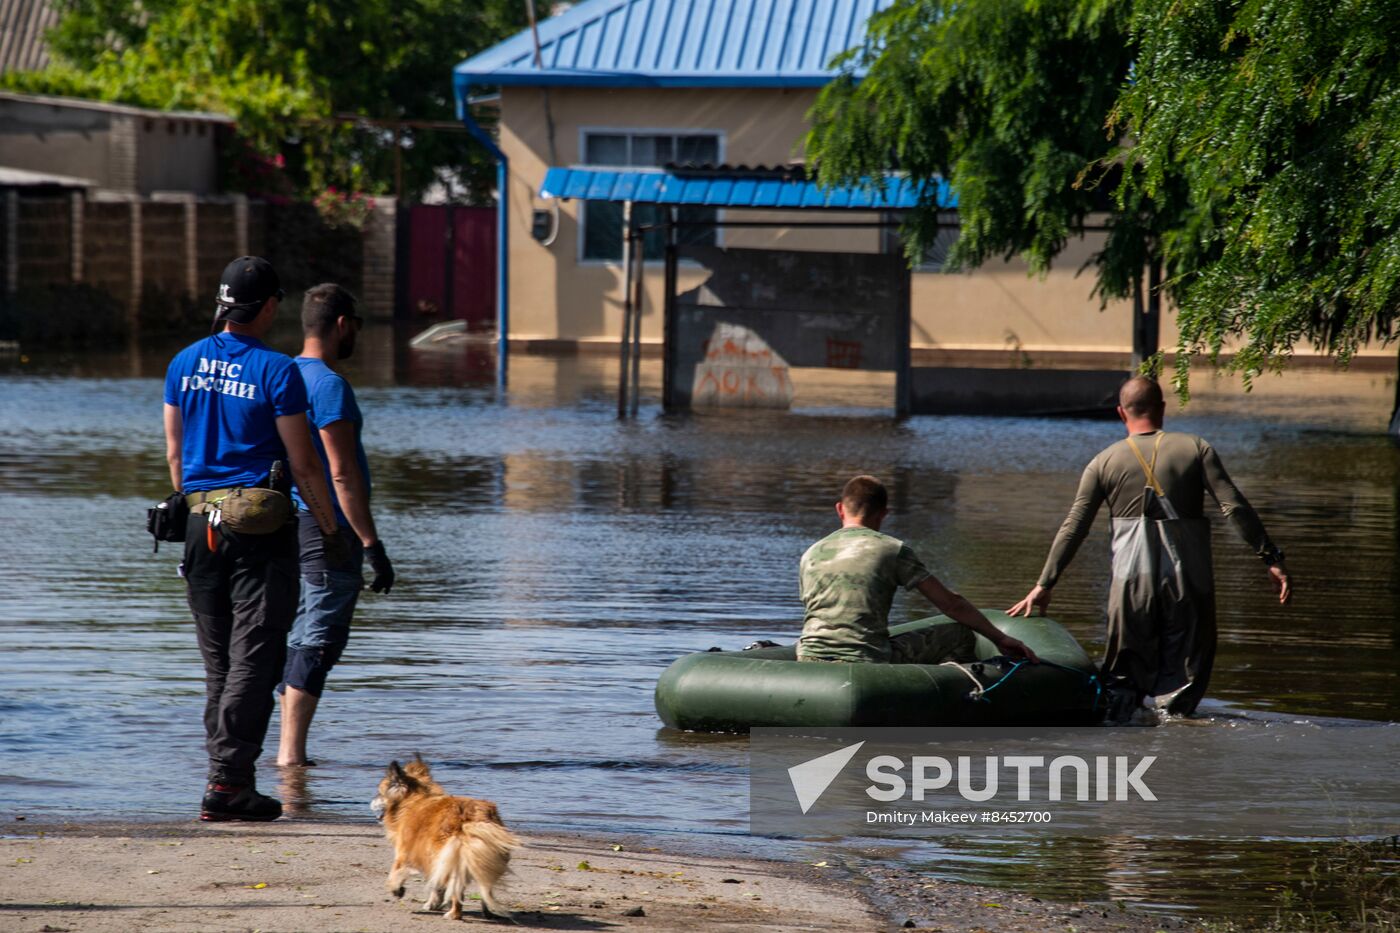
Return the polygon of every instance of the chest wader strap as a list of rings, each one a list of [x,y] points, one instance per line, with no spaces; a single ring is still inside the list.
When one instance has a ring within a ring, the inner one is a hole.
[[[1140,464],[1146,476],[1148,483],[1159,497],[1165,499],[1166,497],[1163,489],[1155,475],[1155,465],[1164,433],[1159,431],[1153,448],[1151,462],[1147,461],[1131,436],[1127,438],[1128,445]]]

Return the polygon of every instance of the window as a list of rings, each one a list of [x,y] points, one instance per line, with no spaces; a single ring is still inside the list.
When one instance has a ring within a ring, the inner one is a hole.
[[[626,167],[659,167],[671,163],[715,164],[720,161],[718,134],[589,132],[584,137],[584,165]],[[583,204],[583,259],[620,261],[622,256],[622,207],[620,203],[597,201]],[[677,242],[680,246],[717,244],[716,228],[710,227],[685,227],[677,229]],[[645,259],[660,259],[664,257],[665,235],[663,230],[652,230],[643,235]],[[639,224],[664,222],[666,209],[657,205],[633,204],[633,218]],[[681,207],[677,211],[677,219],[686,222],[714,222],[719,214],[716,208]]]

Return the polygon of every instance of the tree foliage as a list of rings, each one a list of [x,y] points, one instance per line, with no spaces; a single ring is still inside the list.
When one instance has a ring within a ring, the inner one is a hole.
[[[394,132],[369,122],[359,125],[338,118],[346,113],[375,121],[454,119],[450,69],[459,61],[525,27],[525,9],[518,0],[476,0],[466,4],[435,0],[314,0],[303,5],[254,0],[71,0],[49,40],[57,62],[44,72],[7,74],[3,82],[14,89],[88,97],[164,109],[190,109],[228,113],[237,119],[240,139],[258,156],[283,168],[295,189],[309,194],[334,186],[379,192],[394,190]],[[406,195],[413,196],[434,182],[439,167],[482,171],[487,165],[476,144],[460,132],[406,129],[402,168]]]
[[[1215,354],[1227,348],[1246,380],[1265,369],[1281,367],[1297,345],[1309,343],[1346,361],[1366,340],[1394,337],[1400,290],[1400,45],[1394,41],[1400,6],[1395,0],[1345,0],[1324,4],[1311,0],[1137,0],[1130,27],[1140,55],[1134,82],[1126,87],[1114,120],[1134,139],[1131,158],[1136,168],[1121,189],[1125,198],[1154,197],[1166,185],[1184,182],[1197,220],[1170,232],[1162,247],[1178,270],[1166,283],[1179,306],[1181,350]]]
[[[948,259],[951,268],[974,267],[996,257],[1021,255],[1033,270],[1043,273],[1092,212],[1113,211],[1107,245],[1097,258],[1099,293],[1106,298],[1127,296],[1145,264],[1160,212],[1153,196],[1143,193],[1137,202],[1118,212],[1098,183],[1120,164],[1120,141],[1105,130],[1105,120],[1130,70],[1134,50],[1125,42],[1127,10],[1117,5],[1094,6],[1073,0],[898,0],[870,20],[867,44],[841,57],[842,76],[823,89],[812,111],[806,150],[824,184],[852,184],[897,168],[922,183],[940,177],[951,179],[957,191],[960,235]],[[921,256],[936,235],[939,209],[930,196],[906,220],[907,245],[911,258]]]
[[[1096,263],[1098,293],[1106,299],[1131,294],[1144,265],[1178,309],[1177,388],[1184,393],[1192,354],[1229,352],[1245,379],[1285,362],[1296,346],[1310,342],[1345,361],[1368,339],[1395,337],[1400,272],[1400,46],[1393,38],[1400,0],[1031,0],[900,0],[872,19],[867,44],[840,59],[845,73],[822,92],[813,110],[807,150],[823,183],[852,183],[896,167],[917,180],[948,177],[957,191],[961,236],[950,257],[955,268],[1017,253],[1042,272],[1095,207],[1111,208],[1111,231]],[[907,222],[911,258],[932,241],[938,208],[929,200]]]

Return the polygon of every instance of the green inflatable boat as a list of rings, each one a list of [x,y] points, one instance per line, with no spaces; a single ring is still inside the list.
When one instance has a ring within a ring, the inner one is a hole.
[[[689,731],[744,732],[754,727],[941,726],[962,725],[1064,725],[1093,723],[1103,718],[1103,697],[1095,666],[1075,638],[1048,617],[1014,618],[1001,612],[983,610],[994,625],[1028,645],[1044,663],[1032,664],[1003,659],[990,641],[977,636],[978,661],[937,665],[797,662],[795,645],[697,653],[678,658],[661,676],[655,690],[655,707],[666,726]],[[954,622],[942,615],[890,627],[893,634]]]

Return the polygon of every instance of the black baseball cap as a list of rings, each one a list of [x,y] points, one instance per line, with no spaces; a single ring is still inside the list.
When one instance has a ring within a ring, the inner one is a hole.
[[[254,256],[241,256],[229,263],[222,273],[217,298],[216,320],[249,323],[256,317],[268,299],[275,297],[280,300],[284,295],[278,275],[267,260]]]

